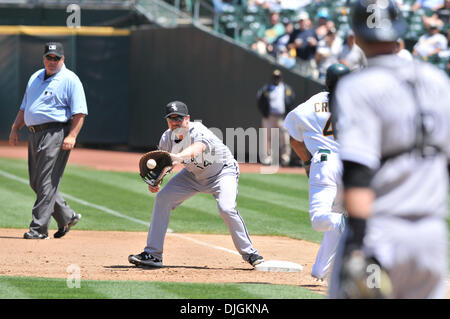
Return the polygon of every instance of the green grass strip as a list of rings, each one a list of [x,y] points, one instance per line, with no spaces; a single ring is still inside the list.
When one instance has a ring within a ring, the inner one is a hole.
[[[112,215],[106,212],[66,198],[69,205],[76,211],[83,215],[83,220],[77,225],[77,229],[90,230],[147,231],[151,217],[155,195],[150,193],[145,185],[136,173],[103,171],[69,164],[62,179],[60,191],[86,202],[104,207],[141,222],[139,222]],[[237,207],[251,235],[271,235],[284,236],[316,242],[320,242],[322,234],[312,230],[309,219],[308,206],[307,180],[302,175],[276,174],[267,175],[242,173],[240,179]],[[0,220],[0,227],[15,228],[26,228],[31,220],[31,209],[35,199],[34,194],[25,182],[28,178],[26,161],[0,158],[1,170],[22,179],[22,182],[0,175],[0,211],[5,217]],[[173,211],[169,227],[179,233],[209,233],[228,234],[229,232],[219,214],[216,201],[211,194],[197,194]],[[53,220],[50,225],[50,229],[56,229],[56,224]],[[175,175],[171,174],[166,178],[166,182]]]
[[[324,298],[324,295],[319,294],[298,286],[265,284],[203,283],[190,283],[139,281],[110,281],[80,280],[78,286],[77,281],[70,279],[38,278],[32,277],[16,277],[0,276],[0,299],[7,299],[124,299],[317,299]]]

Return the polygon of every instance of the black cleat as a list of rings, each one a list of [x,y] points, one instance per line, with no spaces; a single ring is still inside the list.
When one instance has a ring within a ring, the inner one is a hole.
[[[54,234],[54,238],[60,238],[62,237],[69,232],[70,228],[74,226],[78,223],[82,216],[79,213],[78,215],[76,212],[67,225],[61,228],[58,228],[58,231]]]
[[[250,254],[248,259],[247,262],[251,264],[253,266],[255,266],[263,262],[264,262],[264,260],[263,256],[259,255],[260,254],[252,253],[254,254]]]
[[[29,232],[28,232],[23,235],[24,239],[49,239],[48,235],[44,234]]]
[[[129,255],[128,260],[131,263],[136,265],[137,266],[142,266],[159,267],[163,267],[162,262],[162,260],[155,257],[145,251],[137,255]]]

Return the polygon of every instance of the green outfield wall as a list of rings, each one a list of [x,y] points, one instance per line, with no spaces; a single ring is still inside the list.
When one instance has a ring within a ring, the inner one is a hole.
[[[123,32],[119,34],[112,32],[108,35],[65,34],[52,31],[56,34],[46,34],[50,30],[56,30],[51,28],[38,35],[25,33],[0,35],[0,135],[1,139],[7,139],[11,125],[17,113],[22,100],[29,77],[35,72],[43,67],[42,58],[44,43],[50,41],[61,41],[64,46],[66,59],[65,63],[68,68],[76,72],[83,84],[88,104],[89,114],[85,126],[79,136],[79,141],[85,143],[112,144],[126,144],[128,140],[129,118],[128,106],[129,70],[129,32]],[[27,135],[26,129],[21,131],[21,139],[26,139]]]
[[[217,128],[225,134],[227,128],[260,128],[261,117],[256,107],[256,91],[267,81],[276,65],[252,52],[226,39],[192,26],[169,29],[142,27],[133,29],[93,28],[85,27],[75,30],[62,27],[4,27],[0,28],[0,139],[7,139],[10,127],[19,108],[27,82],[31,74],[42,67],[42,52],[44,43],[51,40],[61,41],[64,45],[66,54],[66,66],[75,71],[83,83],[88,103],[89,114],[78,141],[85,144],[120,145],[143,149],[158,143],[161,133],[167,128],[163,118],[163,106],[172,100],[182,100],[190,107],[192,120],[201,120],[206,126]],[[300,103],[323,89],[323,85],[283,69],[285,79],[296,92],[296,102]],[[23,129],[21,138],[26,139],[27,132]]]
[[[130,73],[132,77],[130,84],[130,117],[133,124],[130,128],[129,144],[135,146],[140,146],[150,142],[157,143],[162,130],[166,128],[165,122],[161,120],[163,113],[163,105],[172,100],[181,100],[187,103],[193,120],[202,120],[206,126],[220,129],[225,135],[226,128],[240,128],[261,127],[261,117],[256,107],[256,92],[269,78],[276,65],[250,51],[231,42],[199,29],[191,27],[174,29],[142,29],[131,32],[130,51]],[[285,79],[293,88],[297,94],[297,104],[323,89],[322,85],[302,77],[287,70],[283,70]]]

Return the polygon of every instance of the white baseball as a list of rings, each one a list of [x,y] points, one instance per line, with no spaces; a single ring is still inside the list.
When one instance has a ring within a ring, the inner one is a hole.
[[[157,164],[155,160],[153,159],[149,159],[146,164],[149,169],[153,169],[155,168]]]

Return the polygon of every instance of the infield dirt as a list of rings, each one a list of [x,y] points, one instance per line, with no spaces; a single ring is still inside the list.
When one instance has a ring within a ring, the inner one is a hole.
[[[165,243],[164,268],[138,268],[128,262],[127,258],[129,254],[141,253],[145,244],[147,234],[143,232],[79,231],[73,229],[63,239],[37,240],[24,240],[22,236],[26,229],[1,229],[0,243],[1,247],[0,275],[58,278],[67,278],[70,273],[69,266],[74,265],[80,269],[81,279],[104,280],[128,280],[151,281],[228,283],[263,283],[296,285],[322,293],[326,293],[326,287],[322,284],[314,281],[310,276],[312,264],[319,245],[304,241],[278,237],[260,236],[252,236],[252,241],[267,260],[282,260],[302,264],[305,269],[301,272],[268,272],[256,271],[238,255],[210,247],[188,240],[188,238],[207,244],[235,250],[229,235],[180,234],[172,233],[167,234]]]

